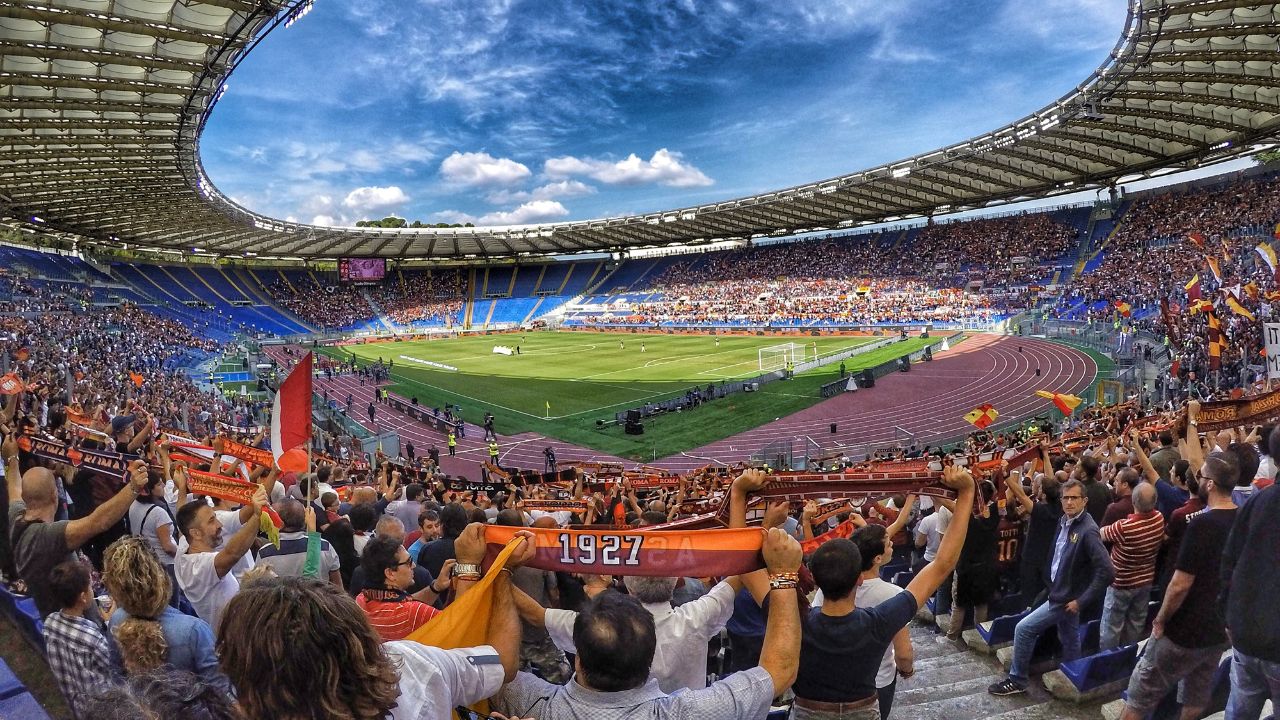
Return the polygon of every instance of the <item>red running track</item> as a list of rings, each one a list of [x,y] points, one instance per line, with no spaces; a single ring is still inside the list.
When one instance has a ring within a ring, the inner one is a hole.
[[[675,471],[687,471],[711,462],[730,464],[745,460],[769,442],[791,440],[799,453],[809,437],[825,450],[893,444],[901,428],[924,443],[958,437],[974,429],[962,417],[977,406],[988,402],[1000,412],[1000,422],[1028,418],[1052,409],[1052,402],[1033,394],[1039,389],[1078,394],[1095,379],[1097,366],[1087,354],[1069,347],[1031,338],[977,334],[926,362],[915,363],[908,373],[895,373],[877,380],[874,388],[841,394],[798,413],[687,452],[663,458],[652,464]],[[444,436],[382,404],[377,406],[375,427],[380,431],[393,430],[414,444],[417,455],[424,456],[433,443],[441,449],[443,469],[450,474],[477,476],[487,453],[481,428],[468,424],[465,437],[459,440],[456,458],[447,456]],[[499,437],[500,461],[505,467],[542,468],[544,447],[554,446],[558,459],[633,462],[533,433],[522,433]],[[354,397],[353,414],[364,424],[374,386],[360,386],[357,377],[340,376],[331,383],[317,378],[316,392],[328,389],[330,398],[343,404],[349,391]],[[837,433],[829,433],[832,422],[837,423]]]

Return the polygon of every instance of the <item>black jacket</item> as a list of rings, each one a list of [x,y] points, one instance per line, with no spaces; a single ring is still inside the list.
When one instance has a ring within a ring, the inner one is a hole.
[[[1280,486],[1273,485],[1255,493],[1238,512],[1222,560],[1221,577],[1227,622],[1234,648],[1246,655],[1271,662],[1280,662],[1280,613],[1276,609],[1276,599],[1280,597],[1280,533]]]
[[[1082,609],[1088,607],[1100,599],[1114,577],[1114,567],[1101,539],[1098,526],[1086,510],[1072,521],[1057,575],[1049,588],[1048,601],[1056,605],[1064,605],[1074,599]],[[1058,534],[1061,527],[1061,519],[1051,541],[1049,560],[1051,571]]]

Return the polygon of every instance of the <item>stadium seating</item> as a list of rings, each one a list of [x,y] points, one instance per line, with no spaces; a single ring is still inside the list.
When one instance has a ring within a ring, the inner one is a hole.
[[[1062,663],[1057,671],[1046,674],[1044,680],[1046,686],[1055,697],[1078,702],[1103,694],[1111,694],[1123,688],[1127,683],[1137,661],[1139,645],[1135,644],[1116,648]]]
[[[33,696],[25,691],[11,697],[0,700],[0,718],[19,720],[47,720],[50,716]]]

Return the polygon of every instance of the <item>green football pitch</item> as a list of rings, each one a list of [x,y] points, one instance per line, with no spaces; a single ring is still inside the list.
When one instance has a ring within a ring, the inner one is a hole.
[[[495,414],[497,431],[507,434],[529,431],[633,459],[650,459],[694,448],[819,403],[819,387],[838,376],[838,363],[801,374],[794,380],[761,385],[761,392],[736,394],[688,411],[647,419],[645,436],[626,436],[618,426],[600,428],[596,420],[612,421],[616,412],[682,395],[689,389],[759,375],[759,350],[788,342],[805,345],[805,358],[822,357],[874,341],[866,337],[797,337],[719,336],[701,335],[660,335],[572,332],[533,332],[417,341],[377,343],[326,349],[328,355],[349,357],[352,353],[362,362],[394,360],[392,391],[428,406],[459,405],[466,420],[478,424],[486,411]],[[846,359],[846,369],[853,371],[890,360],[931,341],[914,338]],[[494,346],[520,346],[517,355],[495,354]]]

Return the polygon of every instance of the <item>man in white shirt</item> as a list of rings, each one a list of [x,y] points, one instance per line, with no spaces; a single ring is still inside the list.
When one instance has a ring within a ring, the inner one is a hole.
[[[949,518],[949,511],[944,507],[939,506],[937,510],[924,518],[917,526],[915,532],[915,545],[917,549],[923,548],[923,558],[925,563],[932,562],[936,557],[939,546],[946,527],[946,522]]]
[[[720,582],[701,598],[674,608],[670,601],[679,579],[672,578],[628,576],[623,579],[627,589],[654,618],[657,645],[650,669],[650,678],[657,680],[662,691],[669,694],[681,689],[699,690],[707,687],[707,646],[710,638],[722,630],[733,612],[734,600],[743,583],[736,577]],[[545,608],[517,588],[512,588],[522,620],[537,627],[545,627],[555,645],[564,652],[577,654],[572,634],[578,612]],[[608,586],[607,578],[600,582],[588,582],[587,593],[593,597]]]
[[[239,589],[239,582],[231,572],[234,565],[250,550],[259,530],[259,515],[267,502],[267,491],[260,484],[251,500],[251,520],[246,522],[222,545],[223,527],[212,508],[205,504],[188,502],[179,509],[177,523],[188,547],[175,558],[175,572],[179,585],[199,616],[216,630],[224,607]]]

